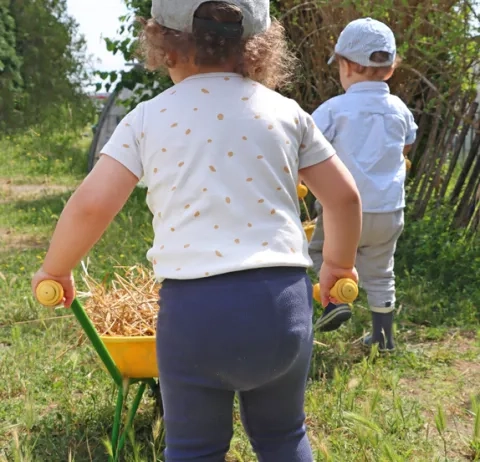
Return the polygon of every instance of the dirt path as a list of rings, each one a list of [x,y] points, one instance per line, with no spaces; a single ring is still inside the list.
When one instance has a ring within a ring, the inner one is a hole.
[[[19,184],[7,178],[0,178],[0,206],[15,202],[32,200],[65,193],[72,190],[72,186],[62,185],[47,183]],[[8,226],[8,221],[2,225],[0,223],[0,251],[4,252],[13,251],[22,251],[30,249],[45,248],[46,244],[46,240],[42,235],[23,233]]]
[[[13,201],[28,200],[66,192],[72,190],[72,186],[59,185],[47,183],[39,184],[15,184],[10,179],[0,178],[0,203],[7,203]]]

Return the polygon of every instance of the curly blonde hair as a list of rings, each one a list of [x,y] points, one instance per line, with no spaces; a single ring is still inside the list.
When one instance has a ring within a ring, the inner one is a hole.
[[[143,27],[139,40],[138,51],[150,71],[165,70],[176,65],[171,56],[174,51],[180,60],[187,62],[193,57],[194,63],[198,66],[212,67],[230,64],[234,72],[258,82],[270,88],[282,88],[291,82],[296,63],[296,58],[288,47],[285,30],[278,21],[272,20],[271,26],[265,33],[246,38],[225,34],[193,22],[193,30],[191,34],[166,28],[153,19],[138,18]],[[202,20],[213,21],[222,25],[239,24],[243,18],[241,10],[237,7],[228,3],[208,1],[202,4],[195,13],[195,17]]]

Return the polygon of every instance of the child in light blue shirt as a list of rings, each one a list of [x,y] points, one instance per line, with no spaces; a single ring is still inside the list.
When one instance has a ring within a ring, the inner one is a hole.
[[[361,196],[363,207],[363,231],[357,254],[357,266],[362,284],[367,293],[373,320],[373,334],[365,339],[365,344],[379,343],[379,350],[394,350],[394,343],[392,329],[395,303],[394,255],[397,241],[403,230],[404,222],[405,192],[404,184],[406,172],[405,157],[415,140],[417,127],[410,111],[398,97],[392,95],[386,82],[393,74],[396,63],[396,46],[394,34],[385,24],[370,18],[362,18],[352,22],[342,31],[335,48],[335,54],[329,62],[338,61],[341,83],[346,93],[331,99],[320,106],[313,114],[314,121],[336,150],[337,154],[353,175]],[[350,306],[330,303],[319,321],[319,330],[324,331],[334,330],[351,317]],[[323,259],[322,253],[324,238],[321,205],[317,202],[318,219],[309,250],[316,270],[320,269]]]

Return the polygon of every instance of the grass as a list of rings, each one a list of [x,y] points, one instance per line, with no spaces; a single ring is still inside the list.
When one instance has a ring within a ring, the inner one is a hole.
[[[397,325],[398,353],[387,357],[363,351],[358,341],[369,325],[365,299],[361,298],[356,307],[354,321],[336,333],[317,335],[306,401],[307,421],[316,461],[451,461],[480,460],[480,332],[476,330],[478,300],[472,290],[471,275],[466,275],[461,289],[452,300],[451,290],[458,275],[453,268],[449,276],[452,281],[444,290],[425,261],[425,246],[435,248],[434,237],[423,245],[422,259],[412,266],[409,250],[420,251],[415,243],[424,231],[420,222],[408,230],[399,251],[399,302],[402,308]],[[84,175],[86,138],[79,142],[69,134],[45,139],[29,134],[25,138],[0,141],[0,461],[106,461],[106,441],[110,432],[114,407],[114,388],[111,380],[101,367],[91,346],[82,341],[80,328],[68,311],[44,309],[34,302],[30,292],[30,278],[44,257],[50,233],[71,191]],[[89,271],[98,279],[106,278],[116,264],[146,263],[145,253],[152,240],[149,213],[144,205],[145,191],[138,189],[88,259]],[[162,461],[162,424],[154,420],[153,401],[145,397],[135,424],[134,432],[125,452],[126,461]],[[235,434],[228,462],[251,462],[255,460],[240,424],[238,412],[235,408]],[[438,252],[440,264],[449,266],[448,253]],[[452,310],[457,310],[462,322],[453,322]],[[468,264],[458,266],[463,273]]]

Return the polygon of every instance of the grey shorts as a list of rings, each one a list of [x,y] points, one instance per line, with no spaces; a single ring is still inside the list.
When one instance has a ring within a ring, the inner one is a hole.
[[[356,265],[359,274],[361,287],[367,292],[368,302],[372,311],[386,313],[393,311],[395,307],[395,290],[394,257],[397,242],[404,228],[404,214],[403,209],[395,212],[383,213],[363,213],[363,224],[361,238],[357,252]],[[321,207],[316,204],[318,214],[317,223],[309,247],[309,252],[312,259],[315,271],[319,271],[323,261],[322,252],[324,240],[323,224]]]

